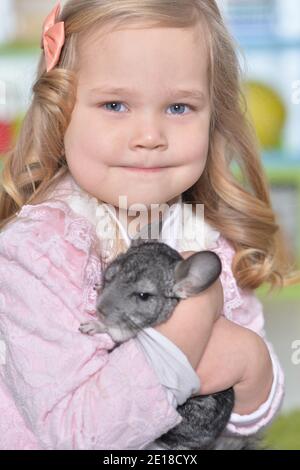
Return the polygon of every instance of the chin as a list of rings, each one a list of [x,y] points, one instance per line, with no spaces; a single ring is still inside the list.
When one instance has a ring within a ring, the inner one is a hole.
[[[147,213],[147,211],[151,210],[152,207],[153,211],[155,209],[154,205],[162,205],[167,203],[171,198],[167,196],[157,197],[157,195],[153,195],[153,197],[149,197],[145,198],[145,194],[144,196],[140,196],[142,197],[138,199],[137,198],[131,199],[128,196],[127,202],[128,200],[128,207],[129,207],[136,204],[141,204],[141,215],[143,212]],[[135,208],[136,211],[139,208]]]

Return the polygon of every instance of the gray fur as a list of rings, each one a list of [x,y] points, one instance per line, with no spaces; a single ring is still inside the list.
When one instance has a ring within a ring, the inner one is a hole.
[[[199,293],[209,287],[219,277],[222,268],[220,259],[214,252],[208,251],[198,252],[185,260],[177,251],[156,239],[144,239],[140,236],[133,240],[127,252],[116,257],[104,271],[102,290],[97,301],[97,320],[80,325],[80,331],[87,334],[108,333],[116,343],[121,343],[136,336],[139,331],[147,327],[153,327],[167,320],[180,300]],[[183,419],[177,426],[170,430],[156,441],[162,448],[175,450],[226,449],[253,449],[258,447],[248,438],[225,437],[224,431],[234,405],[234,395],[233,388],[209,395],[191,397],[183,404],[178,406],[177,410]]]

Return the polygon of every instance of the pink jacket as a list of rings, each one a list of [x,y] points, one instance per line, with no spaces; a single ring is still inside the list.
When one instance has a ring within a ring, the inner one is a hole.
[[[0,367],[0,449],[142,449],[181,421],[181,417],[168,399],[166,390],[159,382],[157,377],[134,338],[114,349],[114,341],[106,334],[91,337],[83,335],[78,331],[79,323],[90,320],[95,314],[96,292],[94,288],[101,276],[98,239],[93,225],[84,217],[77,214],[63,201],[54,200],[34,206],[24,206],[13,223],[7,225],[0,235],[0,343],[6,359]],[[223,269],[221,276],[225,299],[223,314],[231,320],[264,336],[264,322],[261,304],[250,291],[240,291],[231,272],[233,249],[224,238],[220,237],[215,250],[222,259]],[[232,433],[251,434],[271,421],[280,407],[284,392],[283,373],[271,345],[267,341],[274,367],[274,382],[268,401],[249,416],[239,416],[233,413],[227,428]]]

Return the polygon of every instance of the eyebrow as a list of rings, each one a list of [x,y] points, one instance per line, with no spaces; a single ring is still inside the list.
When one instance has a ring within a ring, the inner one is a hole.
[[[122,95],[133,96],[137,94],[135,90],[130,88],[122,87],[118,87],[103,86],[91,89],[89,92],[92,96],[100,93]],[[195,89],[177,89],[175,90],[170,90],[166,92],[167,96],[176,98],[177,97],[192,98],[197,99],[203,101],[205,98],[205,94],[201,90]]]

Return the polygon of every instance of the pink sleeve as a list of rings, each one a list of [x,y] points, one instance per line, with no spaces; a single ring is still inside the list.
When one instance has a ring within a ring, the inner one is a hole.
[[[238,287],[232,272],[231,265],[234,254],[234,249],[223,237],[219,237],[218,246],[214,250],[221,258],[223,267],[221,276],[221,280],[224,291],[224,308],[223,315],[230,320],[242,326],[252,330],[264,339],[269,351],[273,366],[273,384],[268,399],[259,408],[249,415],[240,415],[232,413],[226,430],[233,434],[248,435],[254,434],[265,426],[269,425],[279,411],[281,407],[284,396],[284,374],[278,359],[274,351],[272,344],[267,340],[264,328],[264,317],[262,304],[251,290],[247,289],[241,289]]]
[[[87,261],[79,252],[75,262],[76,249],[57,233],[51,235],[51,231],[38,221],[30,220],[25,218],[0,235],[0,332],[5,343],[6,355],[1,377],[27,427],[35,435],[42,449],[141,449],[183,420],[170,403],[166,391],[146,359],[137,341],[133,339],[117,347],[108,335],[85,336],[78,331],[79,324],[91,316],[82,309],[82,295],[80,282],[84,276]],[[68,278],[64,273],[69,269],[74,273]],[[41,248],[44,242],[48,245],[46,251]]]

